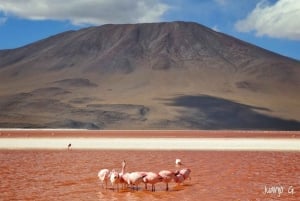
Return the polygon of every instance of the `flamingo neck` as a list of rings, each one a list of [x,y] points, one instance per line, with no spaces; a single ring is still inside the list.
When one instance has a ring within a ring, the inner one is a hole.
[[[121,174],[124,175],[125,171],[125,169],[126,165],[124,163],[122,166]]]

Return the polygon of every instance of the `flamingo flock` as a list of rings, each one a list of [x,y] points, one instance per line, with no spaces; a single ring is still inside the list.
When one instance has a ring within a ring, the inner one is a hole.
[[[168,191],[169,189],[169,185],[173,180],[179,187],[186,179],[191,179],[190,176],[191,171],[189,168],[185,168],[174,171],[168,170],[162,170],[157,173],[155,172],[144,172],[140,171],[130,172],[126,172],[126,163],[125,159],[122,163],[122,167],[121,172],[118,172],[114,169],[110,171],[109,169],[101,169],[98,173],[98,177],[101,183],[103,188],[107,189],[109,181],[113,190],[117,189],[119,192],[119,184],[123,190],[129,188],[138,191],[139,185],[143,183],[146,191],[148,188],[148,184],[151,185],[151,191],[153,192],[156,190],[155,187],[156,184],[162,182],[166,184],[165,190]],[[176,159],[175,162],[177,169],[183,165],[180,159]]]

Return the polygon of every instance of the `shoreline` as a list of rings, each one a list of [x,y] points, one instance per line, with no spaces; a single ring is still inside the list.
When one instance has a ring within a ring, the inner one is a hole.
[[[74,150],[152,150],[163,151],[167,150],[172,151],[172,150],[201,151],[279,151],[300,152],[300,139],[269,139],[247,138],[0,138],[0,150],[26,150],[30,149],[37,150],[68,150],[68,144],[71,143]]]
[[[169,138],[265,138],[272,139],[277,138],[300,139],[300,131],[273,131],[251,130],[97,130],[75,129],[8,129],[0,129],[0,138],[18,138],[22,137],[29,138],[44,138],[48,137],[55,138],[74,137],[78,138],[82,137],[87,138],[150,138],[162,138],[160,137]]]
[[[300,152],[300,131],[259,131],[237,130],[96,130],[74,129],[0,129],[0,150],[14,150],[35,149],[42,150],[46,149],[61,150],[67,149],[67,145],[71,143],[73,149],[86,150],[90,149],[101,150],[180,150],[203,151],[293,151]]]

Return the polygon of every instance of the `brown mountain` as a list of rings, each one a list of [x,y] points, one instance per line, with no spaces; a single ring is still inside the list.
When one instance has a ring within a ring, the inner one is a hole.
[[[0,51],[0,127],[43,128],[78,128],[101,129],[256,129],[279,130],[300,130],[300,62],[271,52],[195,23],[179,22],[163,23],[106,25],[62,33],[17,49]]]

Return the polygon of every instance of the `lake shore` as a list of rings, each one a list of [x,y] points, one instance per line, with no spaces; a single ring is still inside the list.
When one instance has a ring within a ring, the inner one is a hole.
[[[220,131],[192,130],[88,130],[66,129],[0,129],[0,149],[67,149],[67,145],[71,144],[73,149],[117,150],[193,150],[197,151],[201,150],[218,151],[300,151],[300,131],[228,131],[224,130]]]
[[[9,150],[32,149],[55,149],[59,150],[68,149],[69,143],[71,149],[86,150],[179,150],[202,151],[296,151],[300,151],[300,139],[277,139],[241,138],[81,138],[67,137],[65,138],[0,138],[0,149]]]
[[[56,138],[75,137],[94,138],[157,138],[273,138],[286,138],[293,139],[295,138],[300,139],[300,131],[259,131],[237,130],[96,130],[74,129],[0,129],[0,138],[17,138],[21,137],[25,138],[28,137],[47,138],[51,137]]]

